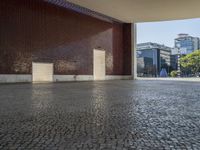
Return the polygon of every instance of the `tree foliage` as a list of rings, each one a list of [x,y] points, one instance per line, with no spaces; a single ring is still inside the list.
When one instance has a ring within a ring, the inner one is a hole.
[[[173,70],[170,74],[171,77],[177,77],[178,73],[178,72],[174,70],[174,72]]]
[[[181,66],[183,70],[187,70],[192,72],[194,74],[200,72],[200,50],[197,50],[192,53],[182,57],[180,60]]]

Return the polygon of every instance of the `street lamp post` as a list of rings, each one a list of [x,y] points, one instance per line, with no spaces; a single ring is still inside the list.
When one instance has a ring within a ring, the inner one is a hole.
[[[180,49],[181,45],[179,44],[177,44],[178,52],[178,66],[177,70],[178,68],[177,72],[177,76],[180,77],[181,77],[181,69],[180,60],[181,54]]]

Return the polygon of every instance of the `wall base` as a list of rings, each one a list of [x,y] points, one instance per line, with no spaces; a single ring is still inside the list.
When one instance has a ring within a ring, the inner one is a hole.
[[[123,76],[119,75],[107,75],[105,79],[106,80],[129,80],[133,79],[133,77],[129,75],[121,75]]]
[[[54,75],[53,80],[54,78],[54,82],[59,82],[74,81],[92,81],[93,80],[93,76],[91,75]]]
[[[32,83],[32,76],[31,74],[27,75],[21,75],[15,74],[9,75],[11,74],[2,74],[4,75],[0,75],[0,83],[18,83],[22,82],[21,83],[25,82]],[[53,81],[55,82],[59,82],[76,81],[94,81],[94,79],[93,75],[54,75],[53,77]],[[132,78],[132,76],[128,76],[112,75],[107,75],[106,77],[105,75],[105,80],[131,80]]]
[[[58,82],[73,81],[94,81],[94,76],[92,75],[76,75],[78,76],[74,75],[54,75],[54,82]],[[107,75],[106,77],[105,75],[105,80],[130,80],[134,77],[131,76],[127,76],[113,75],[112,75]]]
[[[13,75],[7,74],[2,74],[4,75],[0,75],[0,83],[15,83],[22,82],[20,83],[27,82],[32,82],[32,75],[23,75],[11,74]]]

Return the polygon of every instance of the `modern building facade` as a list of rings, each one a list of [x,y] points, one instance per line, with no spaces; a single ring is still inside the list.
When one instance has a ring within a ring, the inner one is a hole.
[[[132,74],[131,69],[131,24],[120,21],[97,13],[65,1],[60,1],[50,0],[46,1],[40,0],[17,0],[11,1],[5,0],[1,0],[0,5],[1,22],[0,25],[0,82],[33,82],[47,81],[51,82],[56,81],[83,80],[93,80],[95,79],[94,75],[98,76],[98,73],[105,73],[99,79],[130,79]]]
[[[198,50],[200,47],[200,41],[198,37],[193,37],[187,34],[179,34],[177,38],[175,40],[175,48],[180,48],[180,53],[183,54],[189,54],[193,52],[194,50]]]
[[[137,59],[137,75],[138,77],[142,77],[151,75],[152,76],[156,76],[156,68],[154,64],[153,66],[153,58],[147,57],[140,57],[138,58]]]
[[[158,76],[162,68],[166,68],[166,69],[169,74],[169,69],[171,65],[171,48],[166,46],[155,43],[148,42],[150,43],[142,43],[137,45],[137,59],[139,64],[140,62],[139,60],[143,58],[144,59],[144,64],[151,64],[151,65],[146,66],[144,65],[144,70],[151,70],[152,71],[148,71],[148,73],[145,71],[144,72],[144,73],[152,75],[153,76]],[[148,63],[146,61],[145,63],[145,59],[148,60]],[[149,61],[150,58],[152,62],[150,63],[149,63],[150,59]],[[146,59],[147,58],[149,59]],[[138,73],[139,75],[139,72]]]
[[[171,69],[173,70],[177,70],[178,68],[178,55],[176,54],[171,54]]]

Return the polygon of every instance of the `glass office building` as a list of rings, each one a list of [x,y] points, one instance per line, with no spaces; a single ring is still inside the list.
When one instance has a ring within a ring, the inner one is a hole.
[[[145,66],[144,67],[142,71],[141,67],[138,70],[138,74],[143,74],[141,73],[147,74],[151,76],[158,76],[162,68],[166,68],[166,69],[169,73],[169,68],[171,65],[171,48],[166,46],[155,43],[154,43],[148,42],[150,43],[142,43],[137,45],[137,60],[138,66]],[[142,61],[144,64],[141,65]]]
[[[194,50],[198,50],[200,47],[199,48],[199,43],[200,41],[198,37],[194,37],[190,36],[187,34],[180,34],[179,33],[178,38],[175,39],[175,48],[180,48],[180,53],[183,54],[189,54],[193,52]]]

